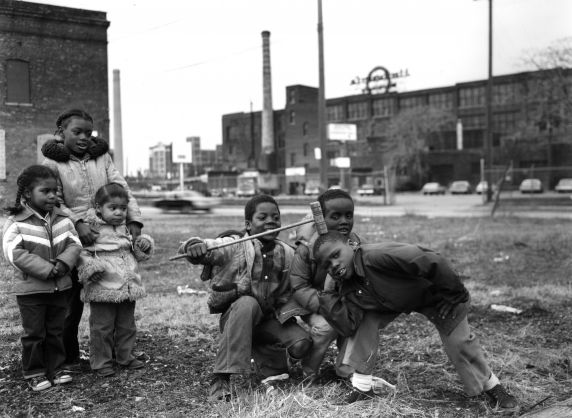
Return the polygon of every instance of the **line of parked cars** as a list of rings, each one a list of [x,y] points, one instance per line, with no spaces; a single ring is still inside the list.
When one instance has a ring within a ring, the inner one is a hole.
[[[421,189],[421,193],[425,195],[444,195],[447,191],[451,194],[470,194],[474,192],[478,194],[487,193],[488,189],[488,185],[487,181],[480,181],[474,189],[469,181],[462,180],[452,182],[448,188],[437,182],[430,182],[425,184]],[[544,186],[541,180],[536,178],[527,178],[522,181],[517,189],[523,194],[530,193],[544,193]],[[554,190],[559,193],[572,193],[572,178],[565,178],[560,179]],[[492,184],[492,191],[496,192],[497,188],[496,184]]]

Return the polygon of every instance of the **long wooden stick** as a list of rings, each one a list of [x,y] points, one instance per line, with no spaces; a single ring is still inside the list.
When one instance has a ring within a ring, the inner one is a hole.
[[[327,233],[327,227],[321,209],[320,203],[318,201],[310,203],[310,207],[312,212],[312,219],[303,220],[293,224],[271,230],[266,231],[239,239],[216,245],[207,249],[208,251],[221,248],[257,238],[263,236],[276,233],[288,229],[314,222],[316,226],[316,231],[321,235]],[[183,254],[180,254],[170,257],[169,260],[175,260],[187,257],[187,253]]]
[[[266,231],[238,239],[216,245],[212,247],[207,248],[208,251],[215,249],[217,249],[247,241],[263,236],[272,234],[288,229],[295,228],[295,227],[314,222],[314,219],[308,219],[292,224],[278,228]],[[170,257],[169,260],[175,260],[187,257],[187,253],[183,254],[180,254]]]

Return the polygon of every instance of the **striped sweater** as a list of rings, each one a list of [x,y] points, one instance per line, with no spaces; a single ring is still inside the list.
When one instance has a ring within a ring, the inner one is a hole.
[[[16,278],[11,284],[10,292],[19,295],[42,293],[50,293],[65,290],[71,287],[71,280],[69,272],[75,265],[82,248],[80,241],[69,216],[59,209],[55,207],[47,221],[29,208],[25,208],[22,212],[9,217],[6,221],[3,228],[3,253],[8,262],[17,269]],[[68,274],[58,278],[52,279],[48,277],[57,259],[69,267]]]

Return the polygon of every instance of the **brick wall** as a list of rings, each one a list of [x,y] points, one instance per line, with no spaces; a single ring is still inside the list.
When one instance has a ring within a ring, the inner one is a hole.
[[[0,129],[5,131],[6,179],[0,181],[0,193],[3,197],[2,206],[13,199],[16,178],[23,167],[37,162],[37,136],[54,133],[57,115],[68,108],[79,107],[88,111],[94,117],[94,129],[98,131],[100,137],[109,138],[108,77],[107,50],[107,29],[109,25],[104,12],[92,11],[10,0],[3,0],[0,4]],[[6,73],[7,61],[13,59],[29,62],[30,87],[30,103],[6,103],[7,81]]]

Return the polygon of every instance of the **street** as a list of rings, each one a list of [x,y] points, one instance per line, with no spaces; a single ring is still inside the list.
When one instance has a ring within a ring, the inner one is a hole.
[[[355,214],[362,217],[373,217],[413,215],[432,217],[483,217],[490,216],[493,203],[483,204],[483,197],[479,195],[451,195],[425,196],[418,193],[399,193],[394,205],[384,206],[383,196],[365,197],[355,197]],[[501,202],[495,213],[495,216],[509,216],[566,219],[572,219],[572,207],[568,205],[553,205],[554,199],[560,199],[567,203],[568,197],[547,194],[542,196],[523,196],[510,192],[501,196]],[[234,204],[227,204],[217,207],[209,214],[198,212],[183,215],[194,217],[212,216],[221,215],[242,217],[246,199],[240,199]],[[278,203],[285,200],[289,203],[281,205],[282,214],[298,214],[303,215],[309,213],[309,207],[305,205],[307,200],[301,200],[299,204],[293,202],[294,198],[287,196],[277,196]],[[148,206],[142,206],[143,217],[156,218],[162,216],[181,215],[176,212],[164,214],[158,209]],[[510,200],[510,204],[503,204],[503,199]],[[538,203],[534,205],[530,205],[531,200]]]

